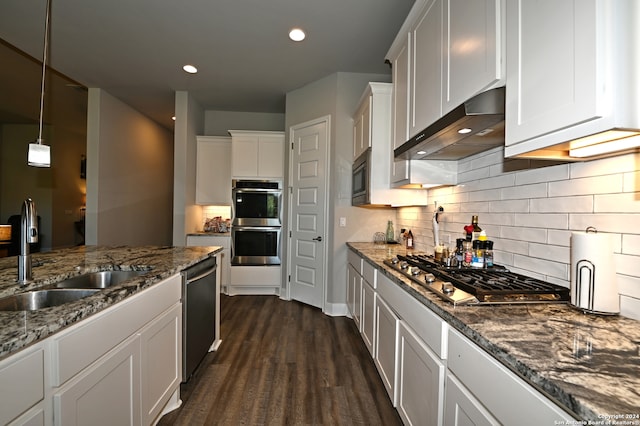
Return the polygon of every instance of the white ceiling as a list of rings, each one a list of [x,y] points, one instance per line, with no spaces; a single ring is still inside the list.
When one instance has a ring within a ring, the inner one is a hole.
[[[391,69],[384,62],[384,56],[415,0],[69,0],[52,0],[50,66],[87,87],[100,87],[167,127],[172,127],[175,90],[187,90],[205,109],[216,110],[284,113],[286,93],[338,71],[389,74]],[[0,38],[38,59],[42,58],[43,33],[46,0],[0,0]],[[307,39],[300,43],[291,42],[286,35],[293,26],[302,27],[307,33]],[[199,74],[187,75],[181,68],[186,62],[198,66]]]

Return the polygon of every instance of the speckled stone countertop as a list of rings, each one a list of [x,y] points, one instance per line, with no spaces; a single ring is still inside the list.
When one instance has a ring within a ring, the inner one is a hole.
[[[506,366],[568,411],[583,420],[604,421],[602,416],[621,415],[637,416],[640,412],[640,322],[620,316],[602,316],[587,314],[567,304],[548,304],[489,306],[454,306],[384,265],[382,261],[397,254],[405,254],[403,246],[377,246],[372,243],[348,243],[349,246],[393,281]],[[637,418],[620,420],[635,424],[640,424]]]
[[[72,324],[84,319],[209,257],[220,251],[222,247],[108,247],[83,246],[74,248],[32,254],[33,272],[33,281],[23,288],[17,285],[17,256],[0,258],[0,297],[5,297],[13,294],[46,286],[85,273],[106,270],[150,270],[145,274],[100,291],[93,295],[64,305],[32,311],[0,311],[0,358],[7,356],[31,344],[49,336]]]

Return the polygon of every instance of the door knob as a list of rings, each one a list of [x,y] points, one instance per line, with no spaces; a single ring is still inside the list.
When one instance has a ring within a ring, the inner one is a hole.
[[[319,237],[313,238],[314,241],[318,241],[321,242],[322,240],[322,236],[317,236]]]

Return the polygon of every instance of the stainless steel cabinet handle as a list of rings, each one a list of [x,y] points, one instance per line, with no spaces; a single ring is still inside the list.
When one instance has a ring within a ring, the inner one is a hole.
[[[322,236],[317,236],[319,237],[313,238],[314,241],[318,241],[321,242],[322,240]]]

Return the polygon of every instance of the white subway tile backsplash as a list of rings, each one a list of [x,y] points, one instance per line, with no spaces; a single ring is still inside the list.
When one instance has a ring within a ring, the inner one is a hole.
[[[627,193],[596,195],[594,197],[594,213],[616,213],[620,212],[633,213],[640,213],[640,192],[633,193],[629,192]],[[637,224],[640,225],[640,216],[637,220]]]
[[[527,214],[515,214],[515,225],[523,227],[545,228],[552,229],[568,229],[569,221],[569,214],[551,213],[544,214],[532,213]]]
[[[568,287],[570,280],[570,237],[572,231],[583,231],[591,225],[601,232],[614,233],[614,254],[621,297],[621,311],[623,315],[640,319],[640,153],[631,154],[586,162],[542,166],[544,162],[522,159],[502,160],[503,148],[496,148],[490,151],[458,161],[459,185],[428,190],[430,205],[416,210],[400,208],[397,215],[398,227],[412,228],[417,236],[416,246],[420,250],[433,251],[432,222],[434,200],[445,209],[440,225],[441,235],[449,235],[455,244],[455,238],[463,237],[463,227],[470,223],[472,215],[479,214],[479,224],[495,244],[495,262],[517,272]]]
[[[492,189],[490,190],[486,190],[470,192],[468,194],[469,202],[485,201],[494,200],[501,200],[501,189]]]
[[[548,198],[538,198],[530,200],[530,211],[533,213],[557,213],[561,212],[574,213],[593,212],[593,196],[589,195],[584,195],[582,196]]]
[[[566,263],[570,263],[570,251],[569,247],[557,246],[545,244],[531,243],[529,245],[529,256],[553,261]]]
[[[609,175],[583,178],[552,182],[549,183],[549,196],[552,197],[591,194],[606,194],[622,192],[622,175],[617,174],[615,175]]]
[[[623,185],[623,192],[636,192],[640,191],[640,172],[634,171],[635,172],[626,173],[624,174]]]
[[[547,243],[560,246],[569,246],[570,244],[571,231],[565,230],[553,230],[549,229],[547,235]]]
[[[606,175],[610,174],[632,172],[640,169],[640,154],[631,153],[631,154],[622,155],[604,159],[582,162],[577,162],[570,165],[570,176],[572,179],[584,177]]]
[[[622,246],[621,251],[623,254],[634,255],[640,256],[640,235],[622,235]]]
[[[598,232],[604,232],[626,234],[640,234],[640,216],[637,214],[622,214],[571,214],[569,217],[569,229],[582,231],[589,227],[595,227]]]
[[[489,203],[489,212],[502,212],[523,213],[527,213],[529,210],[529,199],[519,199],[517,200],[493,201]]]
[[[516,185],[523,185],[535,183],[550,182],[567,179],[569,178],[569,165],[554,165],[556,166],[543,167],[535,169],[517,172],[516,175]]]
[[[547,197],[548,189],[548,183],[538,183],[536,184],[523,185],[511,187],[501,189],[502,194],[501,198],[505,200],[512,199],[523,199],[540,198]]]
[[[547,242],[547,235],[549,231],[547,229],[539,228],[517,227],[504,226],[500,228],[500,237],[503,238],[515,240],[519,240],[537,243],[543,243]]]
[[[529,272],[527,275],[531,273],[543,273],[547,276],[563,279],[569,281],[569,268],[568,264],[564,263],[526,256],[516,255],[514,258],[514,264],[513,266]]]

